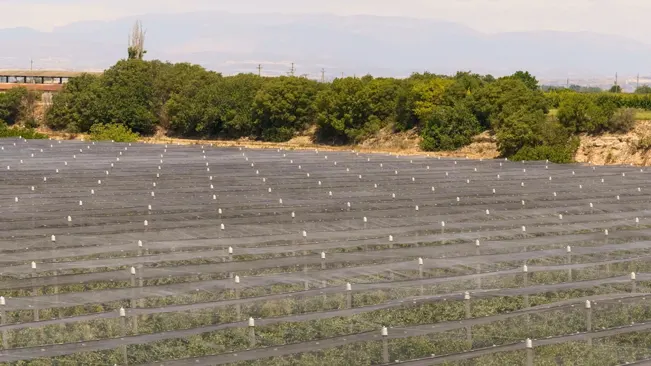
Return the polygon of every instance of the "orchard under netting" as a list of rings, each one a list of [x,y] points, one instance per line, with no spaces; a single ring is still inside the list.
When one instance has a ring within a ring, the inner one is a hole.
[[[630,166],[557,165],[544,162],[514,162],[346,152],[232,148],[99,142],[2,139],[0,143],[0,364],[23,365],[79,364],[88,365],[371,365],[400,363],[404,365],[516,365],[555,364],[616,365],[651,360],[651,309],[648,298],[651,285],[651,170]]]

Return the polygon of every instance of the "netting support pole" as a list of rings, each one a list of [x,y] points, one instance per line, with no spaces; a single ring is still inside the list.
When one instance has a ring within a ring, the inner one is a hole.
[[[36,266],[35,262],[32,262],[31,268],[32,268],[31,274],[32,290],[32,294],[34,298],[35,299],[38,294],[38,289],[36,285]],[[37,307],[38,303],[34,300],[34,303],[33,318],[35,322],[40,320],[40,316],[39,311]]]
[[[383,327],[381,331],[382,339],[382,356],[384,364],[389,363],[388,339],[388,331],[386,327]]]
[[[349,283],[347,283],[346,288],[346,306],[348,309],[352,308],[352,285]]]
[[[471,311],[471,297],[469,292],[465,292],[464,295],[465,319],[471,319],[472,316]],[[472,346],[472,326],[467,324],[466,329],[466,339],[470,346]]]
[[[630,274],[631,282],[631,292],[633,293],[637,292],[636,287],[636,274],[637,273],[633,272]]]
[[[120,318],[120,330],[123,337],[125,337],[127,333],[126,318],[126,312],[124,308],[120,308],[119,312]],[[128,356],[127,345],[123,344],[120,346],[123,358],[123,362],[125,366],[128,365]]]
[[[528,287],[528,279],[529,275],[528,270],[528,266],[525,264],[523,267],[523,287]],[[530,307],[529,300],[529,296],[530,295],[526,294],[524,296],[524,304],[525,308],[529,308]]]
[[[419,279],[421,279],[422,280],[424,276],[423,269],[423,262],[422,258],[419,258]],[[421,283],[420,288],[420,296],[423,296],[424,294],[424,287]]]
[[[585,304],[586,316],[586,329],[587,333],[586,338],[588,346],[592,346],[592,335],[591,337],[592,329],[592,311],[591,304],[590,300],[586,300]]]
[[[6,313],[5,308],[6,304],[5,299],[4,297],[0,297],[0,325],[2,325],[6,324],[7,319],[6,318]],[[4,328],[2,331],[2,343],[3,349],[8,349],[8,333]]]
[[[250,348],[252,349],[256,347],[256,342],[255,327],[255,323],[254,318],[250,317],[248,322],[249,332],[249,338]]]
[[[527,339],[526,342],[527,363],[527,366],[533,366],[534,364],[534,355],[532,341],[531,339]]]
[[[568,245],[566,249],[567,255],[567,263],[570,267],[572,263],[572,256],[571,247],[569,246]],[[569,282],[571,282],[573,277],[572,268],[570,268],[572,267],[568,268],[568,278]]]
[[[136,272],[135,267],[131,267],[131,280],[132,294],[130,304],[131,308],[133,309],[137,308],[136,289]],[[132,328],[134,334],[138,334],[138,321],[137,316],[135,313],[132,317]]]

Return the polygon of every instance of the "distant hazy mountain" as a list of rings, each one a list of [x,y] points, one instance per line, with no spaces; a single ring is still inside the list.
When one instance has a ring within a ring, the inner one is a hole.
[[[139,17],[147,31],[146,46],[148,53],[146,57],[172,61],[189,61],[228,74],[240,72],[255,72],[258,64],[263,64],[263,73],[270,75],[286,73],[294,61],[297,74],[308,74],[312,77],[319,77],[321,68],[325,68],[327,77],[356,74],[405,76],[414,71],[448,73],[464,70],[501,75],[524,69],[544,78],[582,77],[612,75],[618,72],[622,75],[648,74],[645,68],[651,69],[651,45],[621,37],[586,32],[576,33],[546,31],[492,34],[484,34],[455,23],[398,17],[258,14],[232,14],[215,12],[168,15],[144,15]],[[81,69],[104,69],[126,55],[128,35],[135,18],[126,18],[108,22],[95,21],[74,23],[46,33],[24,28],[0,29],[0,68],[29,68],[29,59],[34,59],[34,68]]]

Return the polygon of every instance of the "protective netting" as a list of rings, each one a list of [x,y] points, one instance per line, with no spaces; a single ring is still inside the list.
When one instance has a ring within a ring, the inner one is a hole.
[[[272,150],[187,146],[0,139],[0,310],[2,347],[0,362],[26,364],[277,365],[358,365],[400,362],[409,365],[452,364],[456,365],[555,364],[617,365],[650,359],[651,308],[646,298],[651,278],[651,221],[648,173],[636,166],[603,167],[344,152]]]

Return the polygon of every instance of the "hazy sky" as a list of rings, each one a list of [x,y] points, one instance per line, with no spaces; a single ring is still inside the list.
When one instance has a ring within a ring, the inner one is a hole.
[[[1,28],[24,26],[48,31],[56,26],[82,20],[108,20],[130,15],[160,12],[180,12],[214,10],[246,12],[313,13],[392,15],[432,18],[462,23],[480,31],[489,32],[536,30],[591,31],[622,35],[651,43],[646,36],[651,30],[647,15],[651,13],[651,1],[647,0],[397,0],[203,0],[0,0]]]

